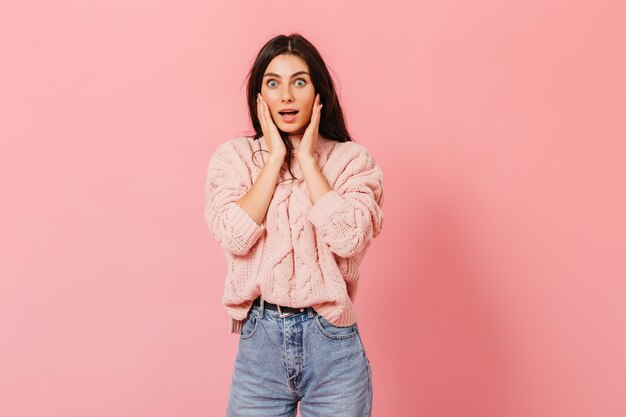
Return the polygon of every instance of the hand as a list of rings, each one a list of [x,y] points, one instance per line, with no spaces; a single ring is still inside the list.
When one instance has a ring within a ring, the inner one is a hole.
[[[269,150],[271,156],[286,157],[287,150],[282,138],[277,128],[272,119],[268,105],[263,99],[259,92],[257,95],[257,115],[262,128],[263,134],[266,140]]]
[[[319,123],[321,116],[321,109],[323,105],[320,102],[319,92],[314,101],[312,114],[310,122],[304,133],[295,155],[298,162],[301,158],[314,157],[316,147],[316,143],[318,139]]]

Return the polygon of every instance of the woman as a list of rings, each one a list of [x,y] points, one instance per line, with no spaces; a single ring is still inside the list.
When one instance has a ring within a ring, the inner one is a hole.
[[[353,141],[347,131],[342,111],[327,67],[315,47],[299,34],[276,36],[262,47],[248,75],[247,99],[255,135],[228,140],[219,146],[209,162],[205,190],[205,220],[212,235],[222,246],[228,265],[223,302],[230,317],[230,332],[239,334],[239,345],[232,378],[227,416],[295,416],[298,402],[302,417],[343,416],[363,417],[371,415],[372,393],[371,367],[360,337],[354,301],[359,280],[358,268],[372,240],[382,229],[383,182],[381,169],[364,146]]]

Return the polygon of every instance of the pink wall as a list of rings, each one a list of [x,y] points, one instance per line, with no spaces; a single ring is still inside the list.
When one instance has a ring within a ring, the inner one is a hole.
[[[623,1],[582,1],[278,2],[116,1],[92,2],[66,0],[59,2],[4,2],[0,14],[0,188],[2,192],[0,287],[0,415],[10,417],[192,417],[224,415],[238,337],[226,333],[227,317],[220,303],[227,265],[202,220],[202,190],[207,160],[221,141],[249,132],[244,97],[244,77],[258,49],[273,35],[298,31],[315,43],[335,73],[352,134],[372,151],[384,170],[386,185],[385,227],[363,264],[358,306],[363,339],[374,369],[374,416],[483,417],[616,417],[626,415],[626,283],[626,141],[626,56]]]

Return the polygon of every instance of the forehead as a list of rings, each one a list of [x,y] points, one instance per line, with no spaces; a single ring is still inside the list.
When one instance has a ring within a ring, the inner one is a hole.
[[[288,77],[292,74],[296,72],[303,71],[308,71],[308,67],[305,61],[301,58],[297,56],[290,54],[282,54],[273,58],[269,65],[268,65],[264,73],[269,73],[269,72],[278,74],[284,77]]]

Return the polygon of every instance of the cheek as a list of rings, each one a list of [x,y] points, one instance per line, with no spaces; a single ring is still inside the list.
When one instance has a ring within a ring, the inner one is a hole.
[[[280,108],[275,99],[270,95],[263,95],[262,93],[262,97],[266,103],[270,111],[273,112],[277,109]]]
[[[262,98],[266,101],[268,105],[271,109],[274,106],[276,101],[278,100],[276,92],[270,89],[266,88],[262,88],[261,90],[261,94]]]
[[[311,103],[308,107],[306,111],[306,117],[307,121],[311,119],[313,110],[312,107],[313,104]]]

